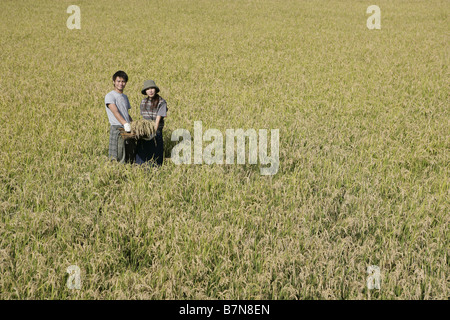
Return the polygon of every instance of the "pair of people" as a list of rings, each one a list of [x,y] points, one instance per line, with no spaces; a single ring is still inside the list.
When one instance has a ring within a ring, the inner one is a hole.
[[[138,164],[142,164],[152,160],[155,161],[158,166],[162,165],[164,149],[162,132],[164,125],[164,119],[167,115],[167,104],[165,100],[157,94],[160,90],[153,80],[146,80],[140,93],[147,96],[141,101],[140,108],[140,112],[144,119],[154,121],[157,129],[155,138],[150,140],[139,140],[136,145],[134,162]],[[105,95],[105,102],[106,112],[111,126],[110,130],[109,149],[109,159],[115,159],[120,162],[125,162],[126,157],[126,153],[124,142],[121,137],[119,129],[123,127],[125,131],[130,132],[132,119],[128,112],[131,107],[128,98],[123,92],[128,80],[128,75],[123,71],[117,71],[113,76],[113,80],[114,90]]]

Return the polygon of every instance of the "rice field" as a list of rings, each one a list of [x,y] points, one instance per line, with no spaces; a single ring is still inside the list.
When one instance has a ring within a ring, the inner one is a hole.
[[[449,299],[449,153],[450,149],[449,78],[449,0],[388,1],[277,1],[273,0],[57,1],[0,1],[0,122],[3,134],[0,146],[0,299]],[[164,129],[165,163],[160,169],[108,162],[109,125],[103,102],[106,93],[113,90],[111,76],[122,69],[130,76],[124,92],[130,98],[132,118],[138,121],[143,81],[154,79],[169,107]],[[259,164],[175,165],[170,159],[173,146],[170,133],[183,127],[193,133],[194,121],[202,121],[203,130],[212,129],[279,129],[279,170],[275,175],[261,176]],[[381,30],[368,30],[366,9],[374,3],[381,8]],[[68,6],[79,5],[81,14],[81,29],[67,29]],[[380,289],[367,289],[367,267],[374,265],[380,267]],[[79,267],[80,289],[69,289],[67,267]]]

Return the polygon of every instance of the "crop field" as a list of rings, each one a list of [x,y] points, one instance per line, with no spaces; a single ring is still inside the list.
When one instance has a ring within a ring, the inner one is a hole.
[[[0,140],[0,299],[449,299],[449,249],[450,174],[449,27],[450,2],[446,0],[397,1],[278,1],[272,0],[62,1],[0,0],[0,122],[3,136]],[[113,90],[112,75],[122,69],[130,76],[124,92],[129,98],[133,120],[141,119],[139,108],[143,81],[154,79],[169,107],[164,129],[165,161],[160,169],[108,161],[109,124],[104,105],[105,94]],[[171,151],[179,143],[170,139],[173,131],[186,128],[193,136],[195,121],[201,121],[203,130],[216,129],[225,135],[226,129],[269,130],[279,129],[279,169],[274,175],[261,175],[262,164],[217,164],[174,164]],[[81,29],[68,29],[69,5],[80,6]],[[368,29],[369,5],[380,6],[381,29]],[[380,288],[368,288],[368,266],[379,267]],[[79,267],[80,289],[69,287],[69,266]]]

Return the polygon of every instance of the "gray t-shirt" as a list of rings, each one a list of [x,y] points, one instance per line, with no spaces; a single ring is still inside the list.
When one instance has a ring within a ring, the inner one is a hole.
[[[105,105],[106,111],[109,121],[111,125],[122,125],[116,118],[112,112],[108,107],[108,104],[114,104],[117,106],[118,110],[121,115],[125,120],[125,121],[130,122],[128,111],[131,107],[127,95],[119,93],[114,90],[105,95]]]

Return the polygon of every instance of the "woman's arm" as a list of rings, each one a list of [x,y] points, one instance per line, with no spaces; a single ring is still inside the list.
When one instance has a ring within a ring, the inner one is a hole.
[[[162,117],[166,117],[167,115],[167,104],[165,100],[163,98],[158,110],[156,119],[155,124],[156,129],[160,128],[159,127],[159,124],[161,120]]]
[[[155,129],[158,130],[159,124],[160,121],[162,117],[161,116],[157,116],[156,118],[155,125]]]

